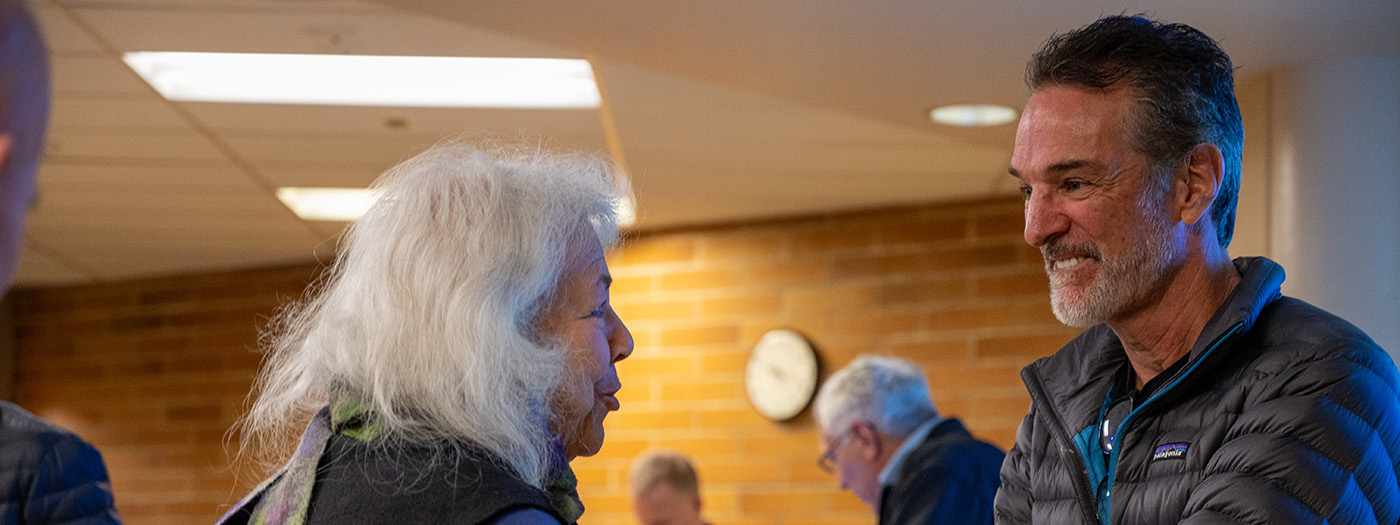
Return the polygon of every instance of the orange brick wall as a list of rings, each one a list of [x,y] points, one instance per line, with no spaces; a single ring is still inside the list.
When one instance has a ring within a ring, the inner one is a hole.
[[[608,439],[601,454],[574,462],[590,524],[630,524],[625,477],[631,458],[648,447],[667,447],[694,456],[701,472],[707,512],[718,524],[870,524],[876,520],[857,498],[840,492],[834,480],[816,468],[817,438],[809,412],[783,425],[765,421],[747,405],[742,380],[747,351],[763,332],[778,327],[798,329],[816,343],[826,376],[863,351],[896,355],[918,362],[928,373],[939,409],[963,419],[972,431],[1006,448],[1029,402],[1018,376],[1019,367],[1056,349],[1075,332],[1053,320],[1038,253],[1023,244],[1020,201],[1012,198],[644,234],[611,255],[615,304],[636,338],[637,351],[621,365],[623,410],[607,420]],[[280,301],[296,296],[315,271],[311,266],[17,292],[17,400],[21,404],[90,438],[107,456],[120,511],[133,523],[207,523],[257,481],[247,474],[235,478],[225,434],[242,407],[257,364],[257,329]]]
[[[212,523],[219,514],[219,505],[231,503],[261,480],[247,470],[236,480],[226,452],[237,451],[236,438],[229,444],[229,428],[240,414],[261,356],[255,352],[259,328],[281,300],[297,296],[315,274],[311,267],[200,275],[89,286],[17,291],[14,295],[17,314],[16,403],[83,436],[100,449],[107,463],[119,511],[129,524]]]

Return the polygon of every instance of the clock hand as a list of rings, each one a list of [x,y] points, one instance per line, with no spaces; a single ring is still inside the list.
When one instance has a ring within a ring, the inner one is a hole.
[[[788,374],[780,367],[770,363],[765,362],[764,365],[768,370],[770,374],[780,380],[785,380]]]

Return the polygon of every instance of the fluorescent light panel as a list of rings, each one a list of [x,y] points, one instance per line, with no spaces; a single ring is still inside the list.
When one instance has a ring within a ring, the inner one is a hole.
[[[1014,121],[1017,117],[1017,111],[1009,107],[989,104],[964,104],[943,106],[933,109],[930,113],[930,118],[934,121],[941,124],[966,127],[989,126],[1000,125]]]
[[[367,189],[341,188],[283,187],[277,189],[276,196],[299,217],[306,220],[323,221],[355,221],[365,214],[379,197],[374,191]],[[620,226],[626,227],[635,223],[635,203],[632,198],[628,197],[613,203]]]
[[[362,216],[373,204],[378,197],[369,189],[336,188],[281,187],[276,191],[277,197],[301,219],[323,221],[353,221]]]
[[[564,59],[270,54],[170,52],[125,52],[123,60],[167,99],[181,101],[241,103],[418,107],[449,107],[567,109],[597,108],[601,100],[590,64],[586,60]]]

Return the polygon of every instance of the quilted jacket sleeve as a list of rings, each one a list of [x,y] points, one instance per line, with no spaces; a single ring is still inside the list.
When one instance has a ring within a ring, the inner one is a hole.
[[[1033,406],[1030,412],[1025,418],[1018,429],[1015,445],[1007,452],[1000,472],[1001,484],[994,501],[995,523],[999,525],[1018,524],[1031,524],[1030,462],[1027,456],[1036,411]]]
[[[1263,524],[1316,523],[1396,523],[1400,518],[1400,486],[1397,482],[1397,467],[1400,463],[1400,401],[1396,368],[1387,355],[1370,340],[1329,341],[1330,352],[1301,348],[1281,353],[1289,358],[1275,361],[1275,366],[1256,369],[1258,386],[1250,391],[1243,410],[1206,467],[1205,477],[1184,508],[1183,523],[1238,523]]]
[[[106,470],[98,451],[89,444],[71,435],[54,433],[43,448],[24,510],[24,523],[91,525],[120,523]]]

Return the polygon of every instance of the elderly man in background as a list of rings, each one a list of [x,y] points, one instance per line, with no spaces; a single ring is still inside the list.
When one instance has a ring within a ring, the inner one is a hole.
[[[1025,197],[1025,240],[1042,251],[1050,281],[1052,309],[1063,323],[1091,327],[1052,356],[1035,361],[1021,373],[1034,401],[1005,463],[996,506],[998,523],[1396,523],[1400,518],[1400,378],[1389,356],[1356,327],[1307,303],[1279,295],[1284,269],[1268,259],[1228,257],[1241,170],[1242,122],[1235,97],[1232,62],[1215,41],[1190,26],[1115,15],[1050,40],[1032,59],[1027,73],[1032,92],[1019,125],[1010,169]]]
[[[395,166],[375,184],[380,196],[365,216],[351,226],[337,259],[311,300],[284,311],[268,344],[270,355],[259,375],[256,401],[242,423],[249,449],[261,444],[274,452],[290,448],[289,433],[307,425],[300,442],[283,469],[226,515],[223,523],[288,524],[354,523],[513,524],[575,523],[583,513],[569,461],[597,453],[604,443],[604,417],[619,408],[616,363],[630,355],[634,342],[609,301],[610,274],[603,253],[617,236],[616,206],[625,195],[606,160],[587,155],[550,154],[527,146],[514,151],[446,143]]]
[[[863,354],[827,379],[816,397],[814,411],[823,450],[818,462],[823,469],[838,476],[842,489],[850,490],[877,513],[880,525],[971,524],[992,523],[992,501],[998,486],[998,472],[1004,456],[996,447],[974,438],[957,419],[941,419],[933,404],[925,376],[916,366],[898,359]]]
[[[98,451],[73,433],[46,422],[11,403],[0,401],[0,501],[0,523],[15,524],[67,523],[78,524],[119,523],[107,473]],[[50,101],[48,65],[40,33],[21,3],[13,0],[0,0],[0,297],[9,286],[21,244],[24,220],[35,195],[35,178],[42,155]]]
[[[648,451],[634,460],[629,477],[630,493],[634,513],[640,525],[709,525],[708,521],[703,518],[698,476],[692,463],[683,455],[668,451]]]

